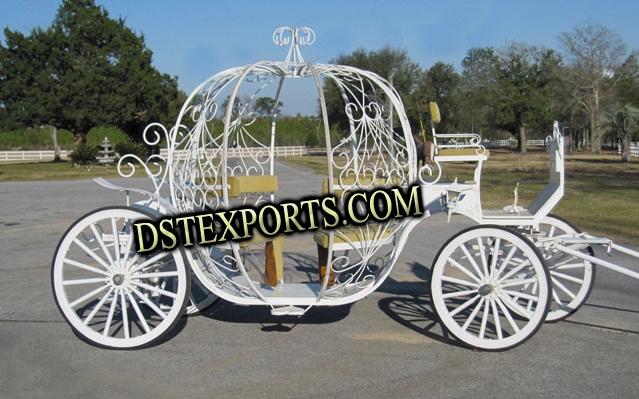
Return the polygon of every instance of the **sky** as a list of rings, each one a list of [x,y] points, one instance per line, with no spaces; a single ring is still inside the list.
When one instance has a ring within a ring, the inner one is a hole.
[[[348,54],[359,48],[378,50],[387,46],[406,50],[411,59],[426,70],[439,61],[451,64],[461,71],[461,62],[471,47],[502,47],[514,41],[561,50],[558,36],[590,21],[599,23],[620,35],[630,50],[639,49],[639,1],[635,0],[489,0],[485,1],[383,0],[224,0],[95,0],[96,4],[103,5],[112,18],[124,18],[127,26],[145,37],[146,46],[153,51],[153,64],[161,72],[178,77],[179,88],[190,94],[204,79],[224,70],[262,60],[284,61],[288,50],[275,45],[272,40],[273,31],[283,26],[312,28],[316,35],[315,44],[301,49],[305,61],[327,63],[341,54]],[[60,0],[0,0],[0,27],[28,33],[35,27],[45,28],[52,25]],[[317,114],[317,102],[294,90],[283,97],[283,114]],[[0,42],[4,43],[4,34],[0,32]]]

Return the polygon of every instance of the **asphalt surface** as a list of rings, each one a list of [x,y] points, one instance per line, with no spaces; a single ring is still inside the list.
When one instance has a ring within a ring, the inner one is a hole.
[[[0,398],[249,398],[308,398],[312,397],[357,398],[491,398],[508,397],[531,398],[634,398],[639,397],[639,300],[639,282],[605,269],[599,269],[595,287],[586,305],[566,321],[545,325],[529,341],[510,351],[495,353],[474,351],[461,347],[444,333],[432,310],[428,293],[429,268],[437,251],[449,237],[472,222],[455,216],[450,224],[440,215],[423,221],[411,234],[408,245],[387,281],[373,294],[350,306],[311,309],[304,317],[274,318],[266,307],[244,307],[221,301],[200,316],[183,318],[165,342],[147,349],[126,351],[98,349],[77,338],[60,315],[53,299],[50,282],[50,263],[59,239],[75,219],[98,207],[124,204],[124,195],[101,187],[89,180],[0,184]],[[316,194],[321,178],[306,171],[280,165],[281,194],[282,199]],[[617,253],[612,261],[638,271],[639,261]],[[149,187],[144,179],[112,180],[116,183],[136,187]]]

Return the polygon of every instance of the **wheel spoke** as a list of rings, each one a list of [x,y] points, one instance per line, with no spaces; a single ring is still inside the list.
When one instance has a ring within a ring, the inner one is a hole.
[[[459,279],[454,277],[446,276],[442,276],[441,278],[442,282],[447,282],[475,288],[478,288],[479,285],[475,283],[465,280]]]
[[[495,301],[499,307],[506,318],[511,327],[515,332],[516,333],[520,331],[520,329],[516,322],[515,322],[507,308],[503,303],[499,297],[495,297]]]
[[[104,283],[108,282],[108,278],[87,278],[83,279],[80,279],[66,280],[61,283],[65,286],[78,285],[88,284],[103,283]]]
[[[132,292],[134,293],[141,299],[153,310],[160,316],[164,319],[165,318],[167,317],[167,314],[161,310],[158,306],[145,295],[134,288],[132,288]]]
[[[527,293],[516,291],[506,290],[502,290],[502,292],[504,292],[513,297],[515,297],[522,298],[527,300],[536,302],[539,300],[538,296],[532,295]]]
[[[126,293],[129,299],[129,301],[134,309],[134,310],[137,315],[139,321],[141,322],[144,329],[146,333],[149,333],[151,330],[137,303],[133,296],[129,290],[127,290]]]
[[[462,331],[466,331],[469,326],[475,318],[485,301],[485,299],[486,298],[482,297],[477,305],[473,310],[466,321],[462,327],[461,326]]]
[[[157,272],[141,274],[133,275],[129,277],[133,279],[153,278],[172,277],[176,277],[179,275],[178,271],[169,271],[165,272]]]
[[[504,294],[505,295],[500,295],[500,298],[507,307],[514,310],[517,313],[524,316],[525,317],[530,320],[532,317],[532,313],[518,304],[513,301],[509,296]]]
[[[484,243],[483,245],[482,237],[478,237],[477,240],[478,251],[479,251],[481,263],[482,264],[483,276],[489,276],[488,265],[486,257],[485,248]]]
[[[554,277],[553,281],[556,281],[556,278],[558,278],[582,285],[581,284],[585,281],[584,280],[579,278],[562,273],[559,273],[555,271],[550,271],[550,275]]]
[[[116,224],[116,220],[115,218],[111,218],[111,225],[113,237],[113,243],[114,243],[113,247],[115,263],[118,267],[122,267],[121,262],[120,249],[119,231]],[[127,331],[125,328],[125,332]]]
[[[478,293],[477,292],[477,290],[466,290],[464,291],[460,291],[443,294],[442,297],[444,299],[448,299],[453,298],[462,297],[474,294]]]
[[[153,292],[175,299],[177,299],[177,294],[145,283],[132,281],[132,284]]]
[[[117,294],[114,294],[106,321],[103,332],[103,336],[106,337],[108,336],[115,309],[117,302]]]
[[[125,294],[123,290],[121,290],[120,293],[121,308],[122,314],[122,321],[124,329],[124,333],[125,339],[129,339],[130,337],[129,325],[128,316],[128,309],[127,302],[125,298]]]
[[[494,273],[491,277],[496,278],[501,275],[501,274],[510,262],[512,258],[517,250],[517,247],[513,246],[510,250],[506,257],[504,259],[499,267]]]
[[[478,284],[479,284],[481,280],[476,276],[473,274],[465,267],[455,260],[449,257],[448,261],[451,265],[465,274],[472,279]]]
[[[494,277],[493,275],[496,269],[497,259],[498,259],[501,245],[501,240],[500,238],[496,238],[493,247],[490,265],[490,271],[489,276]]]
[[[579,269],[583,269],[585,266],[583,262],[579,263],[568,263],[557,266],[550,267],[551,273],[557,270],[562,270]]]
[[[499,287],[509,287],[521,285],[533,284],[538,282],[538,279],[535,277],[530,277],[532,278],[518,279],[510,280],[502,282]]]
[[[76,238],[72,241],[77,245],[88,255],[101,265],[107,270],[111,270],[110,264],[105,262],[102,258],[98,257],[96,254],[77,238]]]
[[[471,305],[481,297],[480,295],[475,295],[474,297],[468,300],[450,312],[450,316],[453,317],[466,308]]]
[[[499,314],[497,310],[497,306],[494,300],[490,300],[491,305],[493,313],[496,332],[497,332],[498,339],[503,339],[503,335],[500,321]]]
[[[87,301],[88,300],[98,296],[100,293],[108,288],[108,284],[107,286],[106,284],[100,287],[99,287],[79,298],[69,304],[69,308],[74,308],[78,305]]]
[[[83,323],[84,325],[88,325],[93,318],[102,307],[112,293],[113,293],[114,289],[112,286],[107,293],[102,297],[98,303],[84,320]]]
[[[501,285],[501,282],[511,277],[515,274],[519,272],[525,267],[530,266],[531,264],[529,259],[526,259],[526,260],[522,262],[517,266],[512,269],[505,275],[500,279],[498,281]]]
[[[132,275],[133,274],[147,267],[151,266],[158,261],[163,258],[170,255],[169,253],[165,252],[161,252],[146,260],[129,271]]]
[[[571,299],[573,299],[577,296],[576,295],[561,283],[556,279],[552,279],[553,285],[554,287],[558,288],[569,296],[570,296]]]
[[[126,245],[125,250],[122,254],[123,256],[121,260],[121,266],[128,270],[130,266],[129,257],[132,252],[132,248],[133,236],[131,232],[132,230],[131,225],[132,227],[132,220],[127,220],[125,224],[128,228],[129,233],[126,241]],[[135,253],[136,257],[139,254]]]
[[[111,275],[107,272],[85,264],[68,258],[63,260],[63,263],[78,267],[88,271],[90,271],[97,274],[101,274],[107,277]]]
[[[484,307],[482,319],[479,333],[479,337],[480,339],[484,339],[484,337],[486,329],[487,322],[489,317],[490,311],[489,301],[487,300],[485,301],[484,302]]]
[[[102,251],[107,258],[108,260],[110,265],[115,263],[106,245],[103,240],[101,235],[97,230],[94,223],[89,226],[91,230],[95,239],[99,245],[102,250]]]
[[[473,267],[473,268],[479,277],[483,278],[484,276],[480,270],[480,269],[473,257],[469,252],[465,244],[461,244],[463,245],[460,245],[461,250],[463,251],[469,262]]]

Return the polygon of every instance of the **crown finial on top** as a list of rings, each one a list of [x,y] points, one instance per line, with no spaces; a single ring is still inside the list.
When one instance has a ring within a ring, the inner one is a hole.
[[[288,54],[285,60],[285,64],[302,64],[304,61],[300,51],[300,46],[307,46],[313,44],[315,40],[315,34],[313,30],[307,27],[280,27],[273,33],[273,40],[276,45],[283,46],[290,45]]]

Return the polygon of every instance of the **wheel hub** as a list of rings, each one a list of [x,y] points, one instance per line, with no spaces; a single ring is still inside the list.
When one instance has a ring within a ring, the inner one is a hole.
[[[112,278],[114,285],[119,286],[125,281],[125,278],[123,274],[115,274]]]
[[[478,290],[479,295],[480,295],[483,297],[489,295],[494,292],[494,287],[490,284],[485,284],[481,286],[480,286]]]

